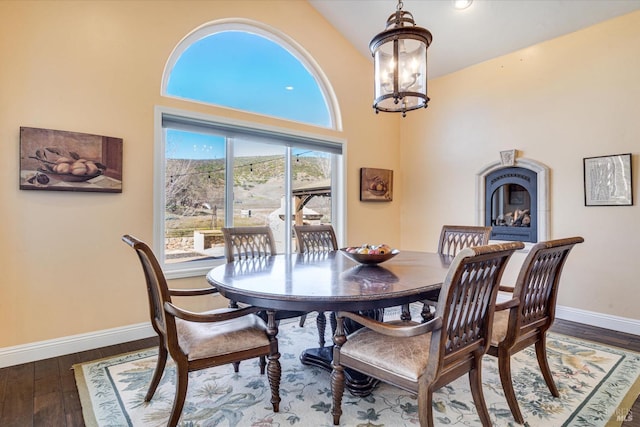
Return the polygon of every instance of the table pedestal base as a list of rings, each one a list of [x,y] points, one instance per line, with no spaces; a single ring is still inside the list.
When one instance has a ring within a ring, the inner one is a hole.
[[[352,394],[359,397],[363,397],[368,396],[379,383],[379,380],[371,377],[349,368],[344,368],[345,380],[345,387]],[[301,354],[300,359],[303,364],[308,365],[315,366],[328,372],[332,372],[333,349],[333,345],[324,347],[307,349]],[[371,309],[373,310],[360,311],[359,314],[370,317],[375,320],[382,321],[384,317],[384,309]],[[347,335],[363,326],[347,318],[344,325]],[[332,331],[335,331],[335,318],[332,312]]]
[[[362,397],[368,396],[378,384],[379,380],[368,376],[349,368],[344,368],[345,380],[345,386],[348,391],[355,396]],[[303,351],[300,357],[301,362],[305,365],[314,366],[329,372],[332,372],[333,345],[320,348],[313,348]]]

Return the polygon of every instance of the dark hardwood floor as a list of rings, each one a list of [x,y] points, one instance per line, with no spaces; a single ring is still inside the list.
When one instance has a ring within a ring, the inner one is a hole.
[[[73,372],[71,368],[74,364],[150,347],[157,345],[157,338],[150,338],[24,364],[0,369],[0,427],[24,427],[35,426],[58,427],[75,427],[84,426],[81,407]],[[640,352],[640,336],[631,335],[557,319],[552,329],[556,332]],[[629,419],[623,423],[623,427],[640,427],[640,398],[630,410]]]

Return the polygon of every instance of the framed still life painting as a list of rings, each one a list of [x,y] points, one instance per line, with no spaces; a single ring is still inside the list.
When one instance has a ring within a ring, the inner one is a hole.
[[[20,127],[20,189],[27,190],[74,191],[122,193],[122,148],[123,140],[119,138],[82,133],[26,127]]]
[[[361,168],[360,185],[360,201],[371,201],[388,202],[393,200],[393,170],[370,168]]]

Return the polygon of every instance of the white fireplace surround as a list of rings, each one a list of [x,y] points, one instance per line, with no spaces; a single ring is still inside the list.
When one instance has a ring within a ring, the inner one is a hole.
[[[476,175],[476,225],[485,225],[485,190],[486,176],[495,171],[508,167],[518,167],[527,169],[533,171],[537,174],[537,213],[538,217],[537,242],[549,240],[550,236],[549,217],[549,168],[545,165],[537,161],[525,158],[515,158],[512,164],[506,165],[499,161],[491,163],[482,168]]]

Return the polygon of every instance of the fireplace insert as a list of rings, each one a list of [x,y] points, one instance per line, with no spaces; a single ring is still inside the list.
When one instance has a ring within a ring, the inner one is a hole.
[[[518,167],[505,167],[489,173],[485,178],[485,224],[492,226],[492,232],[491,239],[511,241],[537,242],[538,215],[537,210],[537,173],[529,169]]]

